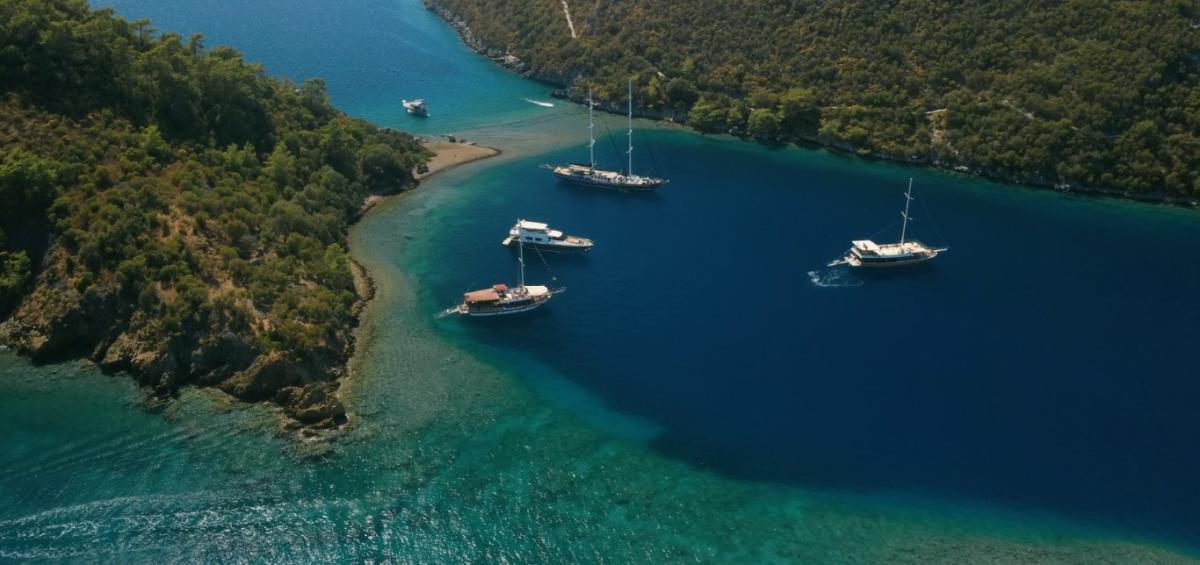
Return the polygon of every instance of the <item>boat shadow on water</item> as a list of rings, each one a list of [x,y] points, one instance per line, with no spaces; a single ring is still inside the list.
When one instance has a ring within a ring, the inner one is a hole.
[[[575,250],[562,251],[543,249],[539,249],[533,254],[540,257],[541,261],[550,264],[561,262],[567,262],[572,263],[586,261],[593,251]],[[514,256],[520,253],[513,247],[511,251]]]
[[[860,268],[851,270],[852,275],[868,284],[872,282],[883,282],[895,279],[910,279],[914,277],[925,278],[935,276],[939,270],[931,261],[921,263],[901,266]]]
[[[659,190],[638,191],[589,186],[576,185],[565,181],[557,180],[554,184],[554,190],[571,191],[575,198],[588,199],[633,198],[642,201],[659,201],[663,199]]]
[[[497,339],[503,340],[507,332],[496,334],[496,329],[527,330],[536,330],[538,326],[543,325],[546,319],[553,316],[553,312],[548,308],[544,306],[514,315],[505,315],[472,317],[468,319],[463,319],[465,331],[469,333],[475,333],[482,338],[486,336],[502,336]]]

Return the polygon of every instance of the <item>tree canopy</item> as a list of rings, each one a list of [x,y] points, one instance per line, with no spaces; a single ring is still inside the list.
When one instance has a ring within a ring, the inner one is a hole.
[[[113,340],[110,332],[134,334],[164,350],[178,350],[181,358],[214,335],[231,332],[248,337],[259,350],[300,357],[313,348],[346,349],[356,299],[344,235],[370,193],[396,192],[413,184],[412,169],[429,156],[413,137],[350,118],[333,108],[320,79],[299,85],[270,77],[230,47],[205,48],[203,38],[156,33],[147,20],[129,22],[106,10],[91,10],[84,0],[0,0],[0,245],[0,318],[13,312],[45,317],[90,316],[90,297],[119,295],[115,321],[89,337],[94,345]]]
[[[1200,5],[1191,0],[1149,2],[986,0],[637,0],[569,3],[578,38],[570,37],[559,0],[429,0],[465,21],[478,41],[521,57],[533,76],[595,87],[597,99],[622,100],[627,77],[637,80],[638,105],[674,115],[705,131],[737,131],[764,138],[813,141],[895,159],[970,168],[990,175],[1043,184],[1071,183],[1135,194],[1200,197]]]

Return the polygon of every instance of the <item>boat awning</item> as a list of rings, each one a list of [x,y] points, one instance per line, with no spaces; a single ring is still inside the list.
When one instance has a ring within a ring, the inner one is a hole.
[[[549,227],[546,223],[529,221],[527,220],[521,220],[519,224],[520,227],[527,230],[541,231],[545,230]]]
[[[856,248],[869,251],[873,251],[877,252],[879,249],[878,245],[874,242],[870,240],[856,240],[852,241],[852,245]]]
[[[464,301],[468,303],[493,302],[497,301],[501,298],[495,289],[485,289],[471,292],[465,293],[464,297]]]

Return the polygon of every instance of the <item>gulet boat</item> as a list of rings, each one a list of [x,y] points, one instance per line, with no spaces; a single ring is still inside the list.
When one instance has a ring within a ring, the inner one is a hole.
[[[854,268],[873,267],[898,267],[924,263],[932,260],[949,248],[938,248],[929,246],[919,241],[906,239],[907,224],[911,220],[910,213],[912,182],[910,177],[908,188],[905,194],[906,204],[902,213],[903,221],[900,241],[896,243],[879,244],[869,239],[852,241],[852,246],[843,257],[828,264],[828,266],[847,265]]]
[[[520,277],[519,284],[514,287],[501,283],[495,284],[488,288],[466,292],[461,303],[443,311],[435,317],[440,318],[454,314],[475,317],[485,317],[514,314],[531,311],[545,304],[555,295],[565,291],[564,288],[553,289],[543,285],[525,285],[524,245],[518,242],[519,253]]]
[[[632,80],[629,81],[629,97],[627,117],[628,125],[627,168],[623,171],[597,169],[595,156],[594,115],[594,103],[590,87],[587,101],[589,121],[588,129],[589,137],[589,160],[587,164],[574,163],[557,166],[543,164],[543,168],[551,170],[558,179],[571,184],[630,192],[650,192],[668,183],[669,179],[633,174],[633,148],[632,105],[633,105]]]

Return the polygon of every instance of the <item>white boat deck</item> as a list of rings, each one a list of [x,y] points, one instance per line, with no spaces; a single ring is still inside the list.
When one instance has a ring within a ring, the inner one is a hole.
[[[582,237],[564,234],[562,231],[550,228],[547,223],[519,220],[509,231],[507,236],[501,241],[502,245],[507,247],[517,242],[522,241],[527,244],[547,249],[587,249],[593,246],[592,240]]]
[[[643,186],[656,186],[669,182],[664,179],[634,175],[627,175],[620,172],[597,169],[584,165],[572,164],[565,167],[556,167],[552,170],[560,176],[577,179],[586,179],[591,182],[604,185],[638,187]]]
[[[931,251],[931,249],[918,241],[910,241],[902,243],[878,244],[869,240],[860,240],[852,242],[854,250],[863,255],[883,257],[894,257],[918,254]]]

